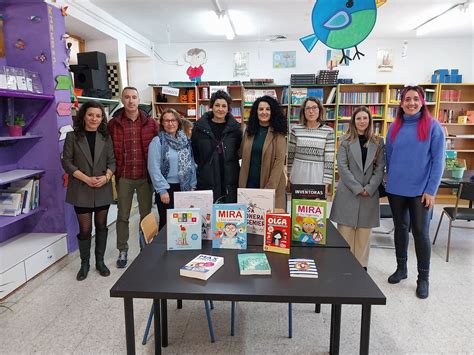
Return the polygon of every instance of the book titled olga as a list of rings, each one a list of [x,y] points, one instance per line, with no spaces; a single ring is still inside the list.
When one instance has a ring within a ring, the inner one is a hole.
[[[263,247],[264,251],[279,252],[277,253],[289,254],[290,252],[291,221],[291,217],[290,214],[274,213],[266,213],[265,218],[265,230],[264,245]]]
[[[320,200],[315,200],[293,199],[292,202],[292,240],[302,242],[314,244],[320,244],[322,245],[326,244],[326,213],[327,205],[326,201]]]
[[[188,250],[201,249],[202,245],[201,232],[201,222],[200,209],[194,208],[186,209],[167,209],[167,250]]]
[[[224,258],[222,257],[201,254],[189,262],[180,269],[180,275],[183,276],[205,280],[206,280],[216,272],[224,263]]]
[[[202,240],[211,239],[211,221],[213,198],[213,194],[212,190],[203,190],[201,191],[192,191],[174,192],[174,208],[199,208],[201,212],[202,232]]]
[[[243,204],[213,204],[212,225],[213,235],[212,246],[213,248],[236,249],[247,249],[247,206]]]
[[[247,205],[247,219],[248,223],[247,232],[252,234],[263,235],[265,234],[265,223],[264,218],[266,212],[271,212],[274,210],[275,190],[271,189],[258,189],[238,188],[238,203]]]

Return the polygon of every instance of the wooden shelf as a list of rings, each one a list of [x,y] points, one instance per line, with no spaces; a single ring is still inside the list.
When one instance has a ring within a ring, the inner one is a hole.
[[[12,170],[0,173],[0,184],[6,184],[19,180],[31,177],[45,173],[44,172],[44,170],[35,170],[19,169],[15,169],[17,170]]]
[[[438,103],[443,104],[474,104],[474,101],[441,101]]]

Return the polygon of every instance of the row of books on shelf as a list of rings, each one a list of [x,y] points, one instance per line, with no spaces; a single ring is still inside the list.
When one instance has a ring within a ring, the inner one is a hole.
[[[338,136],[339,136],[346,133],[348,131],[349,127],[349,122],[339,122],[337,126]],[[374,129],[374,133],[377,135],[381,135],[382,134],[383,124],[382,122],[374,122],[373,125]]]
[[[208,279],[218,270],[224,265],[224,257],[200,254],[181,268],[180,269],[180,275],[182,276],[204,280]],[[265,253],[243,253],[237,255],[237,260],[239,267],[240,275],[271,275],[271,266]],[[318,272],[314,259],[309,259],[294,258],[288,260],[289,270],[290,277],[309,278],[318,278]]]
[[[383,93],[379,92],[340,92],[340,103],[345,104],[364,104],[379,103],[383,102]]]
[[[267,88],[265,89],[244,89],[244,105],[252,105],[255,101],[258,98],[264,96],[268,96],[272,97],[277,100],[279,100],[279,102],[283,104],[284,95],[280,98],[277,97],[277,94],[275,89]]]
[[[17,216],[21,214],[26,214],[39,207],[39,179],[31,179],[24,179],[12,182],[9,186],[0,190],[0,216]]]
[[[442,89],[440,95],[440,101],[446,101],[459,102],[461,98],[461,90],[449,89]]]
[[[392,103],[399,103],[401,98],[401,92],[404,88],[391,88],[393,89],[389,89],[389,102]],[[424,88],[425,96],[425,101],[428,102],[434,102],[435,100],[435,90],[433,89],[428,88]]]
[[[370,110],[373,118],[378,119],[376,118],[381,118],[383,115],[384,107],[379,105],[370,105],[366,107]],[[354,110],[354,107],[350,106],[340,106],[339,109],[339,116],[342,117],[346,117],[350,118],[351,117]]]

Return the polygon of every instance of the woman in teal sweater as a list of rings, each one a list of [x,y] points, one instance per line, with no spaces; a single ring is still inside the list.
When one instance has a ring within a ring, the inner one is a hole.
[[[389,283],[395,284],[407,278],[407,251],[409,238],[408,233],[410,225],[414,238],[417,258],[418,276],[416,294],[419,298],[427,298],[429,293],[429,276],[431,245],[429,237],[430,209],[434,207],[436,192],[440,183],[444,167],[444,154],[445,144],[443,131],[439,123],[431,117],[425,102],[423,89],[418,86],[408,86],[401,93],[401,101],[395,122],[391,125],[387,135],[386,153],[387,171],[387,184],[386,188],[395,226],[395,247],[397,262],[397,269],[388,279]]]

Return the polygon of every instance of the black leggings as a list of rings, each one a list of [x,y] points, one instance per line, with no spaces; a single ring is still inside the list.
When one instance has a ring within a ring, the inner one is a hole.
[[[177,183],[175,184],[170,184],[169,183],[170,187],[167,191],[169,195],[170,199],[170,203],[169,204],[165,204],[161,202],[160,195],[159,193],[155,193],[155,202],[157,205],[158,210],[159,214],[159,230],[160,230],[165,226],[167,218],[167,210],[169,209],[173,209],[174,207],[174,192],[182,191],[180,189],[180,185],[181,184]]]
[[[418,268],[428,270],[430,265],[431,245],[429,237],[429,229],[431,213],[429,209],[425,207],[421,201],[421,196],[411,197],[406,197],[392,194],[388,194],[388,199],[392,212],[395,230],[394,237],[396,256],[398,258],[407,258],[407,252],[409,240],[409,230],[410,226],[414,239]]]
[[[105,230],[107,227],[107,217],[108,213],[109,205],[90,209],[87,213],[85,209],[76,208],[76,215],[78,220],[79,226],[79,233],[78,238],[81,240],[87,240],[91,238],[92,228],[92,215],[94,212],[94,225],[97,230]]]

